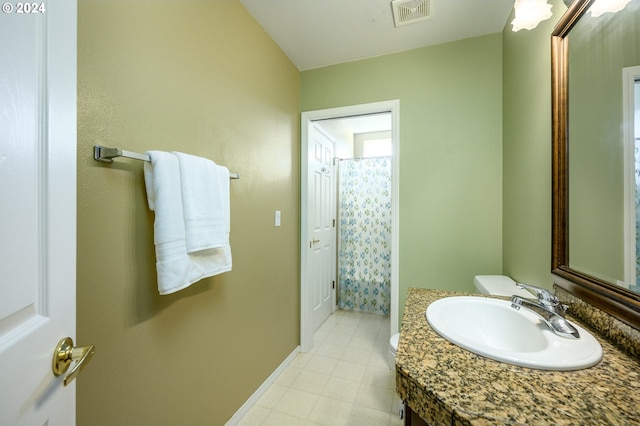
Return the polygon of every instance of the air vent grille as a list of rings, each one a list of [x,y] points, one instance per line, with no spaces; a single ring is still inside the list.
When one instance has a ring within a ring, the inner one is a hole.
[[[394,21],[395,26],[397,27],[423,21],[431,18],[430,13],[430,0],[393,0],[391,3],[393,11]]]

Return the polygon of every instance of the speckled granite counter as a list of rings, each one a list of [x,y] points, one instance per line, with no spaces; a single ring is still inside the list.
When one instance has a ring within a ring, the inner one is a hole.
[[[549,424],[560,425],[640,425],[640,361],[623,352],[596,334],[603,348],[603,361],[590,369],[566,372],[541,371],[502,363],[474,354],[447,341],[429,327],[424,312],[431,302],[444,297],[470,294],[410,288],[407,297],[396,359],[396,387],[399,394],[418,415],[431,425]],[[587,329],[592,330],[580,321],[569,318]]]

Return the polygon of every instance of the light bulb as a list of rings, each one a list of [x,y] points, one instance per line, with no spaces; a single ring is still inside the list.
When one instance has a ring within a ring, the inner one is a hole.
[[[518,31],[521,29],[525,29],[529,30],[533,29],[542,21],[550,18],[552,15],[551,9],[552,5],[548,4],[546,0],[516,0],[514,5],[515,13],[515,19],[512,21],[513,31]]]
[[[623,9],[631,0],[596,0],[593,5],[589,9],[589,11],[593,17],[597,17],[605,13],[614,13],[619,11]]]

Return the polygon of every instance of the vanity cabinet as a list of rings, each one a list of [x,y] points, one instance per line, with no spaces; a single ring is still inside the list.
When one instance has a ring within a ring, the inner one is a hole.
[[[597,338],[603,348],[603,359],[595,366],[587,369],[561,372],[530,369],[499,362],[474,354],[451,343],[432,330],[426,319],[425,312],[430,303],[443,297],[473,295],[466,293],[410,288],[407,296],[396,358],[396,389],[401,399],[406,401],[405,425],[461,425],[514,423],[519,424],[573,424],[588,425],[619,424],[623,425],[638,424],[640,417],[640,361],[602,338],[588,326],[573,318],[569,319],[587,329]]]
[[[428,424],[416,413],[407,405],[405,403],[404,410],[405,416],[404,421],[405,419],[404,426],[428,426]]]

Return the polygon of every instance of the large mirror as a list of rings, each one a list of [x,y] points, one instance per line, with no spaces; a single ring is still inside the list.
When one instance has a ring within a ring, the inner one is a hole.
[[[565,279],[557,281],[558,286],[640,330],[640,262],[640,230],[638,226],[640,215],[640,192],[636,180],[640,183],[640,145],[636,140],[640,131],[640,67],[640,0],[631,0],[623,10],[599,15],[590,10],[596,0],[574,0],[557,25],[552,36],[553,132],[553,224],[552,273]]]

